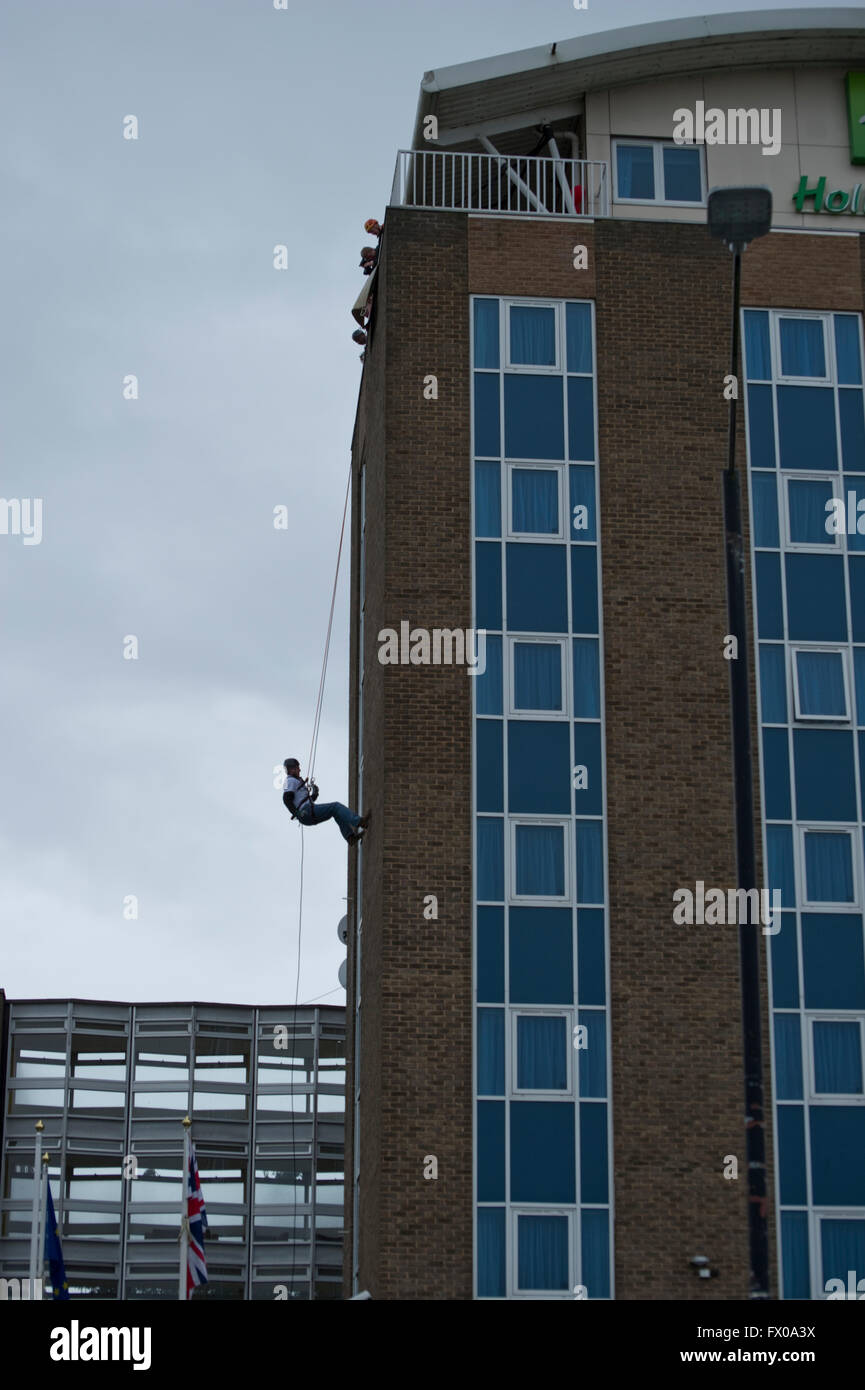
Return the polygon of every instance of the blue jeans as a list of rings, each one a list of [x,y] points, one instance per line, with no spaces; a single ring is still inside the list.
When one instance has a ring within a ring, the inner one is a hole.
[[[343,838],[347,841],[360,824],[360,817],[348,807],[338,802],[331,803],[309,803],[303,807],[298,817],[302,824],[309,825],[321,823],[332,818],[336,820]]]

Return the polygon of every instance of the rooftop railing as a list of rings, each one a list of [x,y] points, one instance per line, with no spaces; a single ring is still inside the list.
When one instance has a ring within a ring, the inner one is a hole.
[[[609,217],[609,180],[607,163],[600,161],[431,150],[398,151],[391,198],[392,205],[448,211],[482,212],[564,217]]]

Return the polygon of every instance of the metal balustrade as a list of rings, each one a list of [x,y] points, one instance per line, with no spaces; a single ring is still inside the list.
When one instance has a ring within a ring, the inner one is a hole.
[[[435,210],[565,217],[609,217],[609,179],[607,162],[586,160],[430,150],[402,150],[398,152],[390,203],[394,205]]]

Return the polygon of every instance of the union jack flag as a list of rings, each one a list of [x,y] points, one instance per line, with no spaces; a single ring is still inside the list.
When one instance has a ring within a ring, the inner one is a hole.
[[[207,1229],[207,1220],[203,1197],[201,1192],[199,1176],[194,1146],[190,1145],[189,1165],[187,1175],[187,1210],[188,1244],[186,1293],[188,1300],[191,1296],[194,1288],[207,1283],[207,1270],[204,1246],[204,1235]]]

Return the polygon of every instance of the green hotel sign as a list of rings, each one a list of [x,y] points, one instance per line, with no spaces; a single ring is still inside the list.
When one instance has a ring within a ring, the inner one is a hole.
[[[809,183],[809,176],[801,176],[798,188],[792,199],[797,212],[826,212],[832,214],[865,214],[865,201],[862,182],[849,189],[837,188],[827,190],[827,177],[822,175],[813,183]],[[854,164],[865,164],[865,72],[848,72],[845,81],[849,134],[850,162]]]

